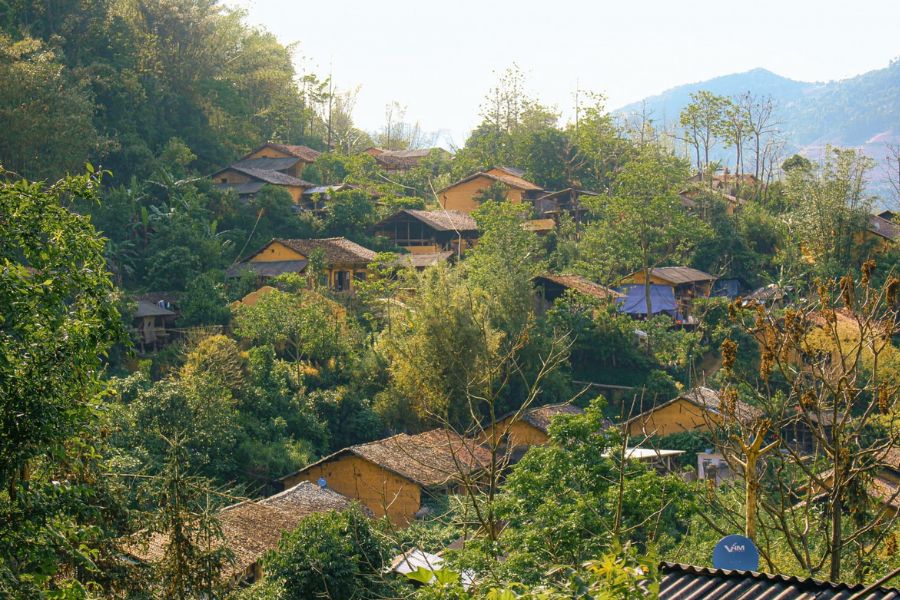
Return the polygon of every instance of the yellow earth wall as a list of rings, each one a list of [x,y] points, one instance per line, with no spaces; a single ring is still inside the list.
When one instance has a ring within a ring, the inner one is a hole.
[[[413,520],[415,514],[421,507],[421,487],[355,455],[347,454],[313,467],[284,480],[285,490],[303,481],[317,482],[320,477],[325,479],[329,488],[350,498],[355,499],[372,511],[375,517],[387,516],[395,525],[404,526]]]
[[[305,256],[279,242],[272,242],[255,255],[251,257],[250,262],[267,262],[297,260],[305,260]]]
[[[215,176],[215,183],[222,183],[236,185],[246,183],[250,181],[250,177],[242,173],[229,169],[220,173]]]
[[[495,180],[487,177],[478,177],[469,181],[448,188],[440,193],[440,201],[443,208],[449,210],[456,210],[461,212],[470,213],[479,208],[480,204],[476,198],[491,187]],[[522,200],[523,194],[521,190],[507,187],[506,201],[519,204]]]
[[[293,158],[293,155],[280,151],[267,145],[259,150],[248,155],[246,159],[261,158]],[[292,167],[282,172],[284,172],[295,177],[300,178],[303,171],[309,163],[300,158],[297,163]],[[295,198],[296,203],[300,198]]]
[[[519,420],[510,425],[507,420],[503,420],[495,424],[496,435],[501,437],[505,432],[508,436],[507,441],[507,447],[522,447],[545,444],[549,438],[545,433],[527,422]],[[491,436],[490,429],[484,437],[486,442]]]
[[[641,270],[621,280],[623,284],[644,284],[646,279],[645,272]],[[666,281],[656,276],[651,274],[650,280],[651,284],[672,286],[671,282]]]
[[[685,400],[680,400],[671,404],[664,406],[629,424],[629,435],[636,436],[645,434],[662,436],[687,431],[707,431],[709,428],[702,410],[694,404]],[[707,415],[712,419],[712,415]]]

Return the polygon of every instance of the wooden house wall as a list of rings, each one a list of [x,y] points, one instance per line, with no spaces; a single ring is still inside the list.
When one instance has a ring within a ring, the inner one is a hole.
[[[479,208],[480,203],[476,198],[491,187],[495,180],[482,176],[446,189],[440,193],[440,203],[444,209],[470,213]],[[513,203],[519,203],[523,201],[524,194],[522,190],[507,186],[506,200]]]
[[[628,427],[630,436],[639,436],[644,434],[661,436],[688,431],[708,431],[709,427],[701,409],[697,405],[682,399],[662,407],[630,423]],[[708,415],[707,419],[714,420],[713,415]]]
[[[422,490],[420,486],[353,454],[344,454],[324,463],[311,467],[296,475],[284,480],[285,490],[303,481],[317,482],[320,477],[325,479],[329,488],[350,498],[356,499],[370,510],[376,518],[387,515],[394,525],[404,526],[413,520],[416,512],[421,508]]]
[[[381,226],[375,234],[385,237],[412,254],[430,254],[448,250],[456,251],[461,237],[454,231],[438,231],[421,221],[412,217],[404,217],[398,216]],[[462,233],[462,250],[473,247],[476,236],[475,232],[466,232]]]

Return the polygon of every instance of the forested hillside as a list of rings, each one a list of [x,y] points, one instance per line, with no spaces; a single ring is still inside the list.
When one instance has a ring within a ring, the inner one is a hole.
[[[879,160],[887,155],[885,144],[900,144],[900,60],[893,60],[888,67],[872,71],[844,80],[811,83],[791,80],[763,69],[728,75],[701,82],[680,86],[616,110],[620,114],[638,113],[646,109],[659,124],[677,124],[679,112],[690,103],[690,94],[703,90],[724,96],[736,96],[748,92],[761,96],[771,96],[777,107],[776,117],[781,127],[789,152],[801,152],[812,157],[820,157],[826,144],[861,148],[871,157]],[[724,157],[724,151],[719,151],[718,157]]]
[[[0,122],[4,131],[0,152],[6,168],[33,179],[54,178],[79,169],[88,161],[111,170],[117,182],[126,183],[133,176],[143,179],[153,174],[163,150],[177,137],[196,154],[195,167],[202,173],[227,161],[259,141],[278,138],[321,148],[325,137],[321,115],[327,85],[314,74],[295,72],[292,50],[279,43],[272,35],[246,26],[239,12],[223,10],[217,3],[174,0],[144,1],[112,0],[41,3],[13,0],[0,8],[3,56],[0,60]]]
[[[323,78],[296,71],[293,51],[213,0],[118,0],[31,3],[13,0],[0,6],[0,524],[0,596],[11,598],[177,600],[651,598],[698,577],[718,577],[755,590],[785,584],[850,595],[873,583],[876,595],[900,573],[897,482],[900,478],[900,224],[876,205],[900,203],[900,176],[876,199],[865,190],[879,166],[855,149],[827,146],[816,161],[787,151],[778,141],[817,120],[843,127],[833,113],[848,105],[859,114],[892,114],[897,66],[850,86],[815,89],[756,70],[757,92],[741,95],[730,78],[669,95],[676,126],[665,128],[651,118],[619,120],[594,93],[570,123],[532,94],[522,70],[508,68],[485,93],[476,129],[456,153],[420,147],[415,128],[393,122],[374,133],[353,126],[349,97]],[[798,577],[792,580],[709,568],[718,539],[740,533],[759,552],[752,570]],[[716,163],[716,146],[734,159],[732,171]]]

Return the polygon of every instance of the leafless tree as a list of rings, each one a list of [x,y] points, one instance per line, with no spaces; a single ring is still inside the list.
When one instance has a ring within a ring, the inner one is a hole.
[[[891,187],[894,198],[894,207],[900,210],[900,144],[888,144],[886,148],[886,152],[884,168],[887,179]]]
[[[717,429],[714,437],[717,447],[745,482],[744,513],[746,534],[761,541],[761,553],[774,569],[767,547],[775,537],[783,541],[798,564],[812,576],[826,569],[830,580],[838,581],[847,575],[842,569],[851,551],[857,558],[856,578],[862,580],[862,559],[878,549],[897,519],[897,511],[888,508],[898,501],[898,491],[881,489],[873,480],[889,460],[896,462],[896,446],[900,440],[896,410],[900,387],[890,361],[897,357],[890,340],[898,325],[897,295],[900,282],[893,274],[882,289],[869,285],[874,263],[868,261],[858,283],[846,275],[839,284],[819,283],[815,300],[774,314],[760,305],[750,309],[732,308],[736,323],[758,343],[761,354],[758,379],[741,381],[729,371],[739,350],[732,340],[723,344],[723,365],[730,379],[752,389],[757,413],[748,419],[735,418],[736,395],[728,388],[722,398],[726,427]]]
[[[765,173],[767,141],[778,131],[779,127],[775,114],[775,104],[771,96],[756,96],[748,92],[739,97],[738,102],[739,111],[748,125],[748,131],[753,150],[754,164],[754,175],[759,181],[763,178]]]

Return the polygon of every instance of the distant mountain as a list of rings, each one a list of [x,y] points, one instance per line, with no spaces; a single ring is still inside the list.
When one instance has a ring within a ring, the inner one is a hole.
[[[900,143],[900,59],[896,59],[887,67],[847,79],[825,83],[811,83],[792,80],[763,69],[728,75],[701,82],[679,86],[614,111],[618,114],[639,113],[644,106],[656,122],[674,125],[682,108],[690,102],[690,93],[706,89],[720,95],[731,96],[749,91],[758,95],[770,95],[776,102],[778,119],[789,143],[788,152],[798,151],[811,156],[818,156],[827,144],[861,148],[874,158],[881,160],[885,153],[885,143]]]

